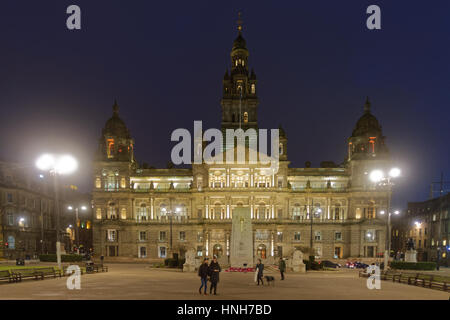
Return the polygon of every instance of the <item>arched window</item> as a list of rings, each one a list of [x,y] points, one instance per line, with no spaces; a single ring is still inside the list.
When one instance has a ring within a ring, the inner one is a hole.
[[[259,246],[258,244],[257,251],[257,256],[261,259],[266,259],[266,246],[264,244],[260,244]]]
[[[126,208],[122,208],[121,211],[121,218],[122,220],[126,220],[127,216],[127,212]]]
[[[368,207],[367,209],[367,213],[366,218],[369,219],[375,219],[375,212],[374,203],[372,202],[370,202]]]
[[[244,112],[244,117],[243,115],[244,121],[244,123],[247,123],[248,121],[248,112]]]
[[[255,84],[251,84],[251,94],[255,94],[256,92],[256,85]]]
[[[335,210],[334,214],[334,218],[335,220],[339,220],[341,217],[340,212],[341,214],[341,209],[340,204],[336,204],[335,207],[334,212]]]
[[[279,143],[279,155],[282,155],[283,153],[283,144],[281,143]]]
[[[301,213],[301,209],[302,209],[299,203],[296,203],[294,206],[292,216],[293,220],[298,220],[302,219]]]
[[[268,218],[266,216],[266,207],[264,202],[260,202],[262,203],[259,203],[257,214],[257,219],[264,219]]]
[[[162,217],[166,217],[167,213],[166,205],[165,204],[161,204],[159,208],[159,215]]]
[[[214,244],[213,251],[213,256],[217,257],[215,258],[220,258],[223,254],[223,250],[221,245],[220,244],[216,244],[215,246]]]
[[[116,207],[114,202],[110,202],[108,206],[108,214],[107,218],[112,219],[117,219],[117,214]]]
[[[223,219],[222,210],[222,208],[220,204],[218,202],[216,205],[215,203],[214,211],[214,215],[213,219]]]
[[[137,217],[138,221],[147,221],[148,217],[148,209],[146,204],[144,203],[142,203],[138,209],[138,215]]]

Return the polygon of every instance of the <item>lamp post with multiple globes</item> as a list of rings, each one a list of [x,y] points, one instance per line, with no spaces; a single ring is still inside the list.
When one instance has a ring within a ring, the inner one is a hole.
[[[66,208],[70,211],[74,210],[75,212],[75,218],[76,222],[75,227],[75,231],[76,243],[78,251],[79,253],[80,247],[80,242],[79,237],[80,239],[79,230],[79,210],[86,211],[87,209],[87,207],[83,205],[79,207],[78,206],[74,208],[74,207],[70,205]]]
[[[58,267],[61,269],[61,255],[60,232],[60,215],[59,200],[58,179],[59,175],[64,175],[69,174],[75,171],[78,166],[77,162],[73,156],[67,155],[63,155],[43,154],[37,159],[35,164],[37,168],[43,171],[47,171],[53,175],[54,181],[55,210],[56,224],[56,251]]]
[[[391,240],[391,227],[390,223],[391,217],[391,203],[392,187],[394,184],[392,180],[400,176],[401,172],[400,169],[394,167],[394,168],[390,169],[387,175],[383,171],[378,169],[371,171],[369,176],[370,180],[378,185],[383,187],[387,187],[388,191],[387,216],[387,223],[386,238],[384,258],[384,269],[386,270],[388,266],[389,256],[390,256]],[[381,210],[380,214],[385,214],[385,212]],[[399,214],[399,211],[395,211],[394,214]]]

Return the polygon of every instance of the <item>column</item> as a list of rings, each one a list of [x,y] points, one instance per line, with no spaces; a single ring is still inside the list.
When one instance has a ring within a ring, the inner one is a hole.
[[[331,204],[330,198],[327,198],[327,219],[330,220],[330,202]]]
[[[154,200],[152,196],[150,199],[151,209],[150,207],[151,213],[151,220],[155,219],[154,218]]]

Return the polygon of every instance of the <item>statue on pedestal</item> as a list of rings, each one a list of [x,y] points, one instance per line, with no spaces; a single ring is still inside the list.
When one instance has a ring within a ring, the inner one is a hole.
[[[405,253],[405,262],[417,262],[417,250],[416,252],[415,247],[414,240],[411,238],[409,238],[406,243],[406,247],[407,249]]]
[[[190,249],[186,251],[185,256],[185,262],[183,265],[183,272],[194,272],[197,266],[196,259],[196,253],[194,249]]]
[[[293,254],[292,260],[291,264],[293,272],[298,272],[302,273],[306,272],[306,267],[304,263],[303,262],[303,255],[302,251],[298,250],[295,250]]]

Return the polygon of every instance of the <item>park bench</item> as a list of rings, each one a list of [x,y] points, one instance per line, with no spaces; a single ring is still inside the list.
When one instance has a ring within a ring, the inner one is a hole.
[[[34,278],[34,280],[43,279],[44,279],[44,277],[43,272],[37,270],[33,268],[25,268],[23,269],[17,269],[13,270],[13,273],[16,278],[16,281],[20,281],[23,279],[30,278]]]
[[[388,270],[386,271],[382,271],[381,276],[380,275],[381,280],[393,280],[395,276],[400,276],[400,273],[397,272],[393,270]]]
[[[16,280],[16,279],[15,275],[8,270],[1,270],[0,273],[0,280],[8,280],[8,282],[15,282]]]
[[[62,275],[65,276],[71,275],[67,273],[67,270],[70,265],[66,265],[68,266],[64,266],[62,267],[63,269]],[[82,265],[81,267],[78,263],[77,265],[79,266],[81,275],[83,275],[83,270]]]
[[[395,282],[396,282],[397,279],[397,282],[402,283],[408,283],[410,275],[402,273],[397,273],[399,274],[393,274],[392,281]]]
[[[108,272],[108,267],[100,264],[101,265],[97,264],[92,265],[98,274],[99,270],[101,270],[101,272]]]
[[[61,271],[56,269],[52,267],[43,267],[41,268],[36,268],[36,271],[41,272],[43,278],[47,276],[53,276],[55,279],[57,276],[61,277]]]
[[[435,281],[433,278],[430,282],[430,288],[434,288],[445,291],[445,292],[450,291],[450,287],[448,282],[444,281]]]

